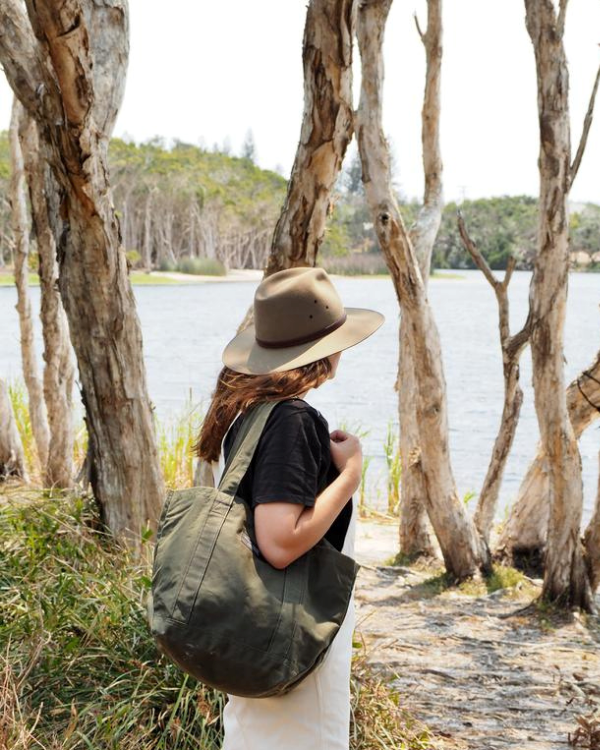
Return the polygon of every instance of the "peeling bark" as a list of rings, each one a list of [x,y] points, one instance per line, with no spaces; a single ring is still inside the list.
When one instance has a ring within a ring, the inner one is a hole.
[[[556,14],[552,0],[525,0],[526,24],[534,49],[536,64],[540,137],[540,152],[538,162],[540,178],[538,245],[530,291],[530,311],[532,318],[531,344],[534,394],[542,447],[548,462],[550,508],[544,582],[542,597],[547,600],[588,610],[593,609],[593,598],[585,566],[580,534],[583,494],[581,463],[577,442],[568,414],[565,395],[563,341],[568,275],[568,197],[571,169],[568,93],[568,68],[563,43],[564,13]]]
[[[0,56],[11,87],[37,122],[41,139],[47,144],[52,170],[62,192],[61,213],[63,224],[58,244],[59,286],[78,363],[89,438],[91,484],[104,519],[111,531],[134,549],[141,548],[141,529],[156,526],[164,494],[142,354],[142,338],[118,223],[112,201],[107,161],[108,142],[123,95],[128,52],[128,10],[125,0],[67,0],[27,1],[28,22],[17,0],[0,0]],[[3,33],[10,17],[11,34]]]
[[[451,468],[449,452],[446,393],[438,329],[432,315],[413,246],[398,209],[391,185],[388,147],[382,130],[383,36],[391,0],[374,0],[359,3],[357,33],[362,63],[362,74],[360,104],[356,116],[356,125],[364,186],[380,245],[390,271],[403,316],[407,319],[408,340],[419,376],[414,395],[423,468],[427,489],[426,498],[428,514],[439,542],[448,572],[459,580],[477,573],[478,568],[490,569],[487,552],[459,498]]]
[[[549,509],[548,469],[542,447],[538,445],[537,452],[520,486],[518,496],[499,539],[494,555],[498,559],[525,569],[536,570],[539,575],[542,571],[548,531]],[[566,391],[567,408],[576,439],[580,437],[590,424],[600,417],[600,413],[595,405],[600,405],[600,352],[598,352],[593,363],[572,381]]]
[[[323,239],[326,221],[330,208],[331,192],[340,171],[345,152],[353,134],[352,83],[352,46],[355,12],[353,0],[311,0],[308,7],[303,42],[304,94],[304,112],[299,142],[288,186],[286,200],[274,232],[265,277],[284,268],[302,265],[315,265],[318,251]]]
[[[33,228],[38,248],[41,301],[40,313],[44,343],[44,358],[43,387],[50,432],[50,440],[48,458],[44,470],[44,486],[66,488],[73,485],[73,455],[74,435],[72,409],[72,396],[75,373],[75,363],[69,335],[68,324],[58,289],[58,269],[56,259],[56,221],[60,208],[58,186],[43,155],[44,144],[39,142],[36,123],[27,115],[20,132],[29,192]]]
[[[14,244],[14,273],[17,292],[17,310],[19,319],[22,362],[24,380],[27,389],[30,420],[40,466],[43,472],[48,459],[50,435],[46,407],[36,354],[31,304],[29,296],[28,262],[29,254],[29,233],[28,210],[26,200],[23,158],[19,136],[19,127],[25,115],[21,103],[14,99],[10,126],[11,176],[11,207]]]
[[[426,290],[430,273],[432,249],[441,223],[443,208],[442,172],[443,168],[440,146],[440,120],[442,41],[442,0],[427,0],[428,16],[427,31],[423,33],[415,17],[418,32],[425,48],[426,60],[426,76],[424,98],[422,110],[422,151],[425,180],[424,202],[414,226],[410,229],[409,234],[419,266],[423,284]],[[412,357],[406,317],[402,315],[400,325],[400,343],[399,372],[396,387],[399,393],[400,450],[402,464],[399,539],[401,552],[411,557],[434,554],[434,547],[426,520],[425,508],[431,501],[424,501],[427,488],[420,456],[419,435],[414,399],[417,375]]]

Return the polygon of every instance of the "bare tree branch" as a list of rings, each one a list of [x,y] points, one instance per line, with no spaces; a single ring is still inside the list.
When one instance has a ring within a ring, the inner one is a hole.
[[[517,263],[516,257],[512,255],[508,257],[507,266],[505,273],[502,283],[505,287],[508,287],[514,271],[516,267]]]
[[[565,25],[568,0],[560,0],[559,7],[559,11],[556,26],[557,33],[561,38],[564,34]]]
[[[582,133],[577,152],[570,169],[570,179],[569,186],[571,188],[577,174],[584,154],[593,118],[596,97],[600,81],[600,66],[596,76],[584,122]]]
[[[426,38],[424,33],[423,33],[419,22],[417,13],[415,12],[413,17],[415,22],[416,28],[420,38],[423,44],[426,45]]]
[[[21,3],[17,0],[0,0],[0,17],[3,21],[0,25],[0,60],[9,84],[15,94],[30,114],[35,115],[44,96],[46,80],[43,60],[44,54],[32,31],[29,20]]]
[[[475,242],[471,238],[467,231],[461,211],[457,209],[457,215],[459,232],[464,245],[476,264],[495,291],[502,283],[496,278]]]
[[[503,356],[504,402],[501,420],[485,479],[480,494],[474,518],[475,525],[488,544],[494,519],[503,475],[518,423],[523,396],[519,381],[519,358],[528,339],[521,340],[521,347],[511,346],[509,311],[508,286],[516,263],[514,257],[510,257],[503,281],[498,281],[478,247],[468,234],[462,214],[457,210],[459,232],[465,247],[493,289],[498,303],[500,343]]]

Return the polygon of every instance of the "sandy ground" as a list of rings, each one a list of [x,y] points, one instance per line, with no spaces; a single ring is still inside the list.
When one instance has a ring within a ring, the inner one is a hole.
[[[215,282],[249,281],[258,282],[263,278],[263,271],[259,269],[230,269],[227,275],[223,276],[186,274],[177,272],[164,272],[154,271],[149,274],[151,276],[171,278],[180,282],[192,284],[196,283]],[[328,274],[331,279],[344,278],[336,274]]]
[[[440,571],[381,565],[396,552],[396,523],[359,522],[357,530],[356,558],[362,565],[356,589],[357,630],[363,637],[369,662],[393,680],[402,704],[430,728],[434,736],[452,741],[454,747],[475,750],[565,750],[578,725],[576,717],[600,709],[600,618],[558,615],[538,609],[524,609],[540,591],[539,581],[528,581],[519,589],[502,589],[488,595],[465,594],[456,588],[438,591],[429,583]],[[600,745],[576,745],[597,750]]]

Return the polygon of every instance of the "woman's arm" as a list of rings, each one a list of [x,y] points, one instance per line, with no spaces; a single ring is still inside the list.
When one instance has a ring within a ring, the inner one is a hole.
[[[339,476],[332,482],[316,497],[314,506],[307,507],[287,502],[276,502],[262,503],[256,506],[254,512],[255,529],[258,546],[266,560],[275,567],[281,569],[287,566],[314,546],[326,533],[351,496],[360,485],[361,477],[362,457],[359,440],[354,436],[337,430],[331,435],[340,443],[332,442],[332,458],[340,471]]]

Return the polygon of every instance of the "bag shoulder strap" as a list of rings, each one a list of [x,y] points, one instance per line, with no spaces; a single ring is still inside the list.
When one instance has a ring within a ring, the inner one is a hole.
[[[249,466],[269,415],[278,401],[271,401],[258,403],[251,407],[245,415],[241,426],[236,436],[219,482],[218,489],[233,498],[237,493],[239,485]]]

